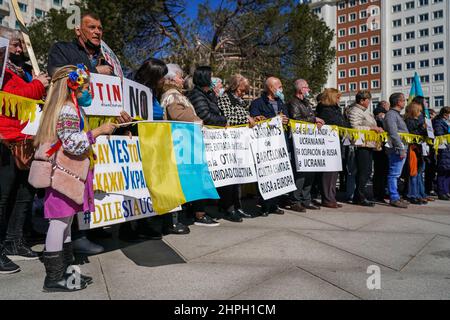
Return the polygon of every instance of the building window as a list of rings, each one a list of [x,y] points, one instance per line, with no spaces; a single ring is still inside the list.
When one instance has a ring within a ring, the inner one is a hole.
[[[414,46],[412,47],[408,47],[405,49],[405,53],[406,55],[410,55],[415,54],[415,48]]]
[[[434,11],[433,14],[433,18],[435,19],[439,19],[443,18],[444,14],[443,10],[437,10],[439,11]]]
[[[349,3],[349,8],[355,7],[356,6],[356,2],[358,1],[354,0],[350,0]]]
[[[360,61],[368,61],[368,53],[361,53],[360,56]]]
[[[438,42],[433,43],[433,50],[443,50],[444,48],[444,42],[442,41]]]
[[[343,51],[346,50],[346,43],[340,43],[339,46],[339,51]]]
[[[356,77],[357,75],[357,69],[350,69],[349,72],[349,76],[352,77]]]
[[[363,67],[361,68],[360,69],[360,76],[363,76],[368,75],[368,69],[367,67]]]
[[[405,4],[405,9],[408,10],[413,9],[415,8],[415,4],[414,1],[410,1]]]
[[[443,34],[444,32],[444,27],[442,26],[436,26],[438,27],[434,27],[433,30],[433,34],[436,35]]]
[[[20,10],[20,11],[25,12],[27,12],[27,4],[25,4],[20,2],[18,3]]]
[[[366,90],[370,89],[368,87],[368,82],[366,81],[362,81],[364,82],[360,82],[360,89],[362,90]]]
[[[396,87],[402,86],[402,79],[394,79],[393,82],[393,86]]]
[[[405,35],[406,40],[416,39],[415,38],[415,32],[413,31],[409,32],[408,31]]]
[[[350,55],[349,58],[349,62],[352,63],[356,63],[357,61],[357,55]]]
[[[393,40],[391,41],[396,42],[402,41],[401,40],[401,34],[397,34],[393,35]]]
[[[433,65],[436,66],[443,66],[444,64],[444,58],[442,57],[438,58],[435,58],[433,62]]]
[[[396,4],[398,5],[393,5],[392,8],[392,12],[395,13],[401,12],[401,4]]]
[[[357,31],[356,27],[352,27],[350,28],[349,29],[349,35],[354,35],[358,32]]]
[[[419,0],[419,7],[427,6],[429,4],[429,0]]]
[[[402,70],[402,64],[395,64],[391,67],[393,67],[393,72],[403,71]]]
[[[340,84],[339,87],[339,91],[342,92],[346,92],[346,85],[344,84]]]
[[[410,77],[406,78],[406,85],[411,85],[413,81],[414,77]]]
[[[429,52],[429,44],[424,44],[419,46],[419,51],[420,53]]]
[[[393,27],[399,27],[403,24],[401,22],[403,21],[400,19],[396,19],[398,20],[393,20]]]
[[[429,65],[429,61],[428,59],[426,60],[422,60],[419,62],[420,68],[428,68],[430,64]]]
[[[339,57],[338,61],[339,65],[345,64],[346,62],[346,57],[344,56],[340,56],[342,57]]]
[[[420,77],[421,83],[428,83],[430,82],[430,78],[429,75],[425,75]]]
[[[368,29],[367,24],[363,24],[361,25],[360,26],[360,31],[359,31],[360,33],[364,33],[368,31]]]
[[[56,6],[62,6],[62,1],[64,0],[53,0],[53,4]]]
[[[397,57],[402,56],[402,50],[400,49],[394,49],[393,52],[393,57]]]
[[[371,67],[372,71],[371,69],[371,74],[379,74],[380,72],[380,67],[377,65],[375,65]]]
[[[415,17],[413,16],[409,17],[408,16],[405,20],[406,25],[410,25],[415,23]]]
[[[340,17],[339,15],[339,23],[341,23],[341,24],[346,22],[346,16],[345,15],[341,15]]]
[[[346,5],[345,1],[340,1],[338,4],[338,10],[342,10],[345,9]]]
[[[357,17],[356,13],[353,13],[349,14],[349,22],[352,22],[356,20],[357,18]]]
[[[372,81],[371,85],[372,89],[378,89],[380,87],[379,82],[378,80],[372,80]]]
[[[352,91],[352,92],[357,90],[357,84],[355,83],[350,83],[349,86],[350,91]]]
[[[378,51],[372,51],[371,54],[372,57],[370,58],[373,60],[378,60],[380,55],[380,52]]]
[[[346,29],[340,29],[339,32],[339,37],[345,37],[346,35]]]
[[[379,38],[379,36],[375,36],[371,38],[371,45],[378,45],[380,43]]]
[[[444,102],[444,96],[436,96],[434,99],[434,107],[436,108],[440,108],[444,107],[445,103],[444,105],[445,100]]]
[[[44,11],[39,9],[35,9],[35,16],[38,18],[42,18],[44,15]]]
[[[440,73],[438,74],[434,74],[433,79],[434,77],[434,82],[440,82],[444,81],[444,73]]]
[[[339,73],[338,78],[341,79],[346,78],[346,71],[344,70],[343,70],[339,71]]]
[[[423,13],[425,14],[420,14],[419,17],[419,22],[422,22],[429,21],[429,14],[427,13]]]
[[[349,49],[355,49],[357,46],[357,42],[353,40],[354,41],[350,41],[349,44]]]
[[[423,29],[419,30],[419,37],[423,38],[424,37],[428,37],[429,35],[429,29],[427,28],[428,29]]]
[[[368,39],[361,39],[360,42],[360,47],[364,47],[368,46]]]
[[[367,11],[365,10],[361,10],[359,13],[359,17],[360,19],[364,19],[367,18]]]
[[[416,69],[415,68],[415,62],[407,62],[406,65],[406,70]]]

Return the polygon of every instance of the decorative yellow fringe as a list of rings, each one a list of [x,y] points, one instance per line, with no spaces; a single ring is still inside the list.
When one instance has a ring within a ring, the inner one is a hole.
[[[45,103],[40,100],[35,100],[11,94],[6,92],[0,91],[0,101],[2,102],[2,106],[0,109],[0,115],[8,117],[16,118],[21,121],[24,122],[28,121],[32,122],[35,120],[36,116],[37,105]]]

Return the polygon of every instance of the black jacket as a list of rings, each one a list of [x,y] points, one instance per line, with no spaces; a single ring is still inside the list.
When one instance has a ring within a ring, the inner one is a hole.
[[[195,87],[192,91],[188,92],[187,96],[194,108],[198,117],[202,119],[205,125],[220,126],[226,126],[227,122],[226,117],[222,115],[218,107],[217,103],[217,99],[210,93],[205,93],[201,88]]]
[[[267,119],[276,117],[277,115],[275,111],[270,103],[268,98],[267,93],[264,92],[260,98],[256,99],[251,103],[250,108],[250,116],[255,117],[259,116],[263,116]],[[284,115],[288,116],[289,115],[287,107],[279,98],[276,98],[277,103],[279,111],[282,111]]]
[[[334,125],[342,127],[350,128],[350,124],[345,119],[342,112],[340,107],[337,105],[333,106],[329,106],[321,104],[319,104],[317,108],[317,116],[322,119],[323,119],[326,125]]]
[[[438,152],[437,162],[438,170],[446,171],[450,171],[450,145],[446,145],[446,149],[439,149]],[[443,118],[439,116],[437,116],[433,121],[433,125],[435,136],[440,136],[449,134],[449,126]]]
[[[420,119],[409,119],[409,118],[405,120],[409,133],[417,135],[426,136],[427,136],[427,131],[425,127],[424,128],[425,121],[424,123],[424,118]]]
[[[316,122],[316,118],[313,111],[312,107],[307,99],[301,100],[296,96],[288,103],[289,118],[296,120],[310,122],[310,123],[314,123]]]
[[[92,65],[87,52],[79,43],[78,40],[74,40],[71,42],[58,42],[53,45],[49,52],[48,65],[47,69],[50,76],[54,76],[53,75],[57,69],[67,65],[76,65],[81,63],[86,65],[91,73],[97,73],[96,68]],[[109,65],[104,59],[100,59],[100,65]],[[101,55],[101,51],[98,52],[99,58]]]

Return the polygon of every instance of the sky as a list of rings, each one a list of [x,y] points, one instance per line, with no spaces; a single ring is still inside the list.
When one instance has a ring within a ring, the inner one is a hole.
[[[197,16],[197,12],[198,4],[205,2],[207,0],[187,0],[186,3],[186,14],[191,18],[196,18]],[[222,0],[210,0],[214,7],[219,5],[221,1]]]

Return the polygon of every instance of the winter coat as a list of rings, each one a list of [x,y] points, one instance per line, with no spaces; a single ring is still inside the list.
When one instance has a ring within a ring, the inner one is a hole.
[[[17,75],[10,69],[6,68],[3,83],[2,91],[27,98],[37,100],[42,99],[45,94],[45,88],[39,80],[33,80],[29,83]],[[21,132],[28,123],[27,121],[23,123],[15,117],[8,117],[0,114],[0,139],[7,140],[10,142],[16,142],[24,140],[27,136],[21,133]],[[3,115],[5,110],[4,109],[2,113]],[[4,108],[3,104],[1,108]]]
[[[228,121],[231,126],[247,124],[249,116],[248,108],[248,104],[244,100],[240,100],[235,97],[231,92],[226,92],[224,95],[218,98],[218,106],[221,111]]]
[[[263,116],[268,119],[278,116],[273,107],[270,103],[268,98],[267,93],[264,92],[261,97],[256,99],[251,103],[250,108],[250,116],[255,117],[259,116]],[[277,105],[278,107],[278,111],[281,111],[284,115],[288,116],[289,115],[287,107],[280,98],[276,98]]]
[[[338,105],[330,106],[320,103],[317,108],[317,116],[322,119],[323,119],[326,125],[335,125],[337,126],[349,128],[350,124],[345,119],[340,107]]]
[[[221,114],[220,110],[217,104],[217,100],[210,94],[206,93],[199,87],[196,87],[186,95],[194,107],[196,112],[197,116],[203,120],[203,125],[217,126],[221,126],[223,127],[227,125],[227,120],[225,116]]]
[[[372,127],[376,127],[377,123],[373,115],[368,109],[356,103],[353,107],[348,110],[348,117],[351,127],[355,129],[362,130],[371,130]],[[377,143],[375,142],[365,142],[361,147],[374,148],[378,148]]]
[[[450,145],[448,144],[447,144],[445,149],[439,149],[438,151],[437,164],[438,171],[441,170],[446,171],[450,171]],[[433,121],[433,125],[435,136],[440,136],[449,134],[449,126],[445,120],[441,117],[437,116]]]
[[[195,110],[188,98],[183,95],[178,89],[174,87],[168,88],[166,87],[161,99],[161,105],[164,109],[164,114],[166,119],[175,121],[194,122],[201,122],[202,120],[196,115]]]
[[[309,123],[314,123],[316,122],[316,118],[313,110],[312,107],[307,99],[302,100],[296,96],[288,103],[289,118],[300,121],[311,122]]]

